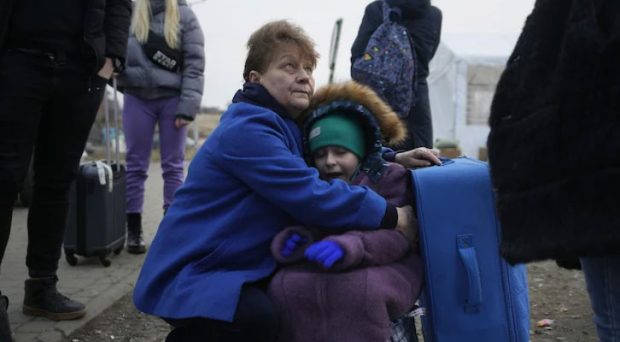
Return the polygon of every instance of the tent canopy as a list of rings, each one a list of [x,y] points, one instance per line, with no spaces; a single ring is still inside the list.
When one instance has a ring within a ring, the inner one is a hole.
[[[460,34],[447,34],[442,37],[442,41],[430,65],[430,72],[428,80],[435,139],[445,139],[458,141],[463,154],[475,158],[479,157],[479,148],[486,146],[486,140],[489,130],[487,123],[490,106],[497,82],[508,58],[516,42],[517,35],[488,33],[482,34],[462,33]]]

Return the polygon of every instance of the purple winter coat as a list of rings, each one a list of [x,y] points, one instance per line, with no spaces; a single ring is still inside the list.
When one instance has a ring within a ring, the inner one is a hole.
[[[420,293],[423,279],[423,266],[420,258],[402,234],[394,230],[381,230],[369,232],[350,231],[337,235],[323,237],[338,243],[345,250],[345,256],[328,271],[316,264],[305,261],[303,254],[305,248],[299,248],[289,258],[283,258],[280,254],[281,247],[293,231],[316,241],[316,231],[302,227],[290,227],[275,236],[271,246],[272,254],[279,262],[287,264],[276,273],[269,286],[269,294],[281,315],[279,342],[307,342],[324,341],[345,342],[384,341],[391,336],[391,322],[407,313],[413,306]],[[351,183],[367,186],[386,198],[392,205],[399,206],[412,203],[408,170],[397,164],[390,164],[382,178],[376,183],[372,182],[366,174],[362,173]]]

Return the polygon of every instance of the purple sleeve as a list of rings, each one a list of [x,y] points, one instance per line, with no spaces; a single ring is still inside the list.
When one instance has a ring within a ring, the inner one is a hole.
[[[277,262],[284,264],[291,264],[300,262],[305,260],[304,252],[308,245],[315,241],[315,236],[313,231],[302,226],[292,226],[284,229],[277,234],[273,239],[270,247],[272,256],[276,259]],[[282,257],[281,252],[282,248],[292,233],[296,233],[303,237],[307,238],[307,243],[303,246],[301,246],[294,251],[293,254],[288,257]]]
[[[340,271],[356,267],[384,265],[392,263],[402,258],[409,252],[411,245],[401,233],[393,230],[379,230],[370,232],[356,231],[351,231],[338,235],[333,235],[326,237],[326,239],[337,242],[344,250],[345,257],[334,265],[333,270]]]

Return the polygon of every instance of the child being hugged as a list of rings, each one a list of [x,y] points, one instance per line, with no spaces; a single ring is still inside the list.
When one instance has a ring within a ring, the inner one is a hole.
[[[276,235],[271,246],[273,257],[283,265],[270,282],[269,293],[277,308],[280,318],[279,340],[290,342],[317,341],[385,341],[392,335],[392,321],[400,318],[411,310],[420,293],[423,275],[422,263],[410,238],[395,230],[359,231],[354,230],[332,235],[321,234],[320,227],[296,227],[287,228]],[[329,182],[343,182],[366,186],[385,198],[391,205],[398,206],[411,204],[412,198],[409,172],[401,165],[384,161],[381,156],[383,142],[396,145],[406,137],[406,130],[396,114],[368,87],[352,82],[338,85],[330,85],[318,90],[306,115],[302,117],[304,146],[309,165],[317,168],[321,178]]]

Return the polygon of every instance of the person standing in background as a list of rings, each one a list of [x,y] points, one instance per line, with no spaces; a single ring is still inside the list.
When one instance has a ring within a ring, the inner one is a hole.
[[[131,4],[130,0],[63,0],[53,1],[31,0],[9,0],[0,2],[0,261],[4,255],[10,232],[13,207],[17,194],[22,186],[31,158],[34,158],[34,179],[33,196],[28,215],[28,243],[26,257],[29,278],[25,282],[23,312],[28,315],[40,316],[55,320],[79,319],[85,315],[85,306],[64,296],[57,291],[57,271],[68,213],[70,185],[76,176],[79,163],[89,132],[102,99],[106,83],[115,71],[121,71],[124,63],[130,18]],[[8,297],[0,295],[0,341],[11,341],[11,334],[7,315]]]
[[[351,48],[351,63],[364,54],[367,45],[372,34],[383,22],[382,2],[386,1],[389,6],[400,10],[401,17],[398,23],[406,28],[412,40],[414,50],[416,75],[413,87],[417,96],[416,100],[411,108],[408,117],[404,119],[408,132],[408,136],[404,143],[396,147],[402,150],[410,150],[420,147],[433,148],[433,130],[428,91],[427,77],[429,73],[429,64],[436,51],[440,41],[442,21],[442,12],[436,7],[431,5],[430,0],[377,0],[367,5],[357,36]]]
[[[183,170],[185,142],[187,134],[187,125],[192,121],[199,110],[202,97],[204,65],[204,37],[198,21],[194,13],[188,6],[185,0],[136,0],[127,50],[127,67],[119,76],[119,86],[124,90],[123,128],[127,146],[126,160],[127,172],[127,252],[137,254],[145,253],[146,248],[142,235],[142,214],[144,198],[144,188],[151,155],[155,125],[159,126],[159,142],[164,184],[163,208],[165,212],[172,201],[174,193],[183,181]],[[157,55],[161,50],[174,58],[168,61],[161,55]],[[152,47],[156,50],[154,56],[151,51]]]
[[[538,0],[526,21],[521,34],[498,84],[491,108],[488,144],[490,169],[497,200],[498,212],[502,227],[501,253],[511,263],[528,262],[547,259],[568,260],[579,258],[584,273],[599,340],[603,342],[620,342],[620,214],[619,208],[620,188],[620,46],[620,1],[613,0]]]

